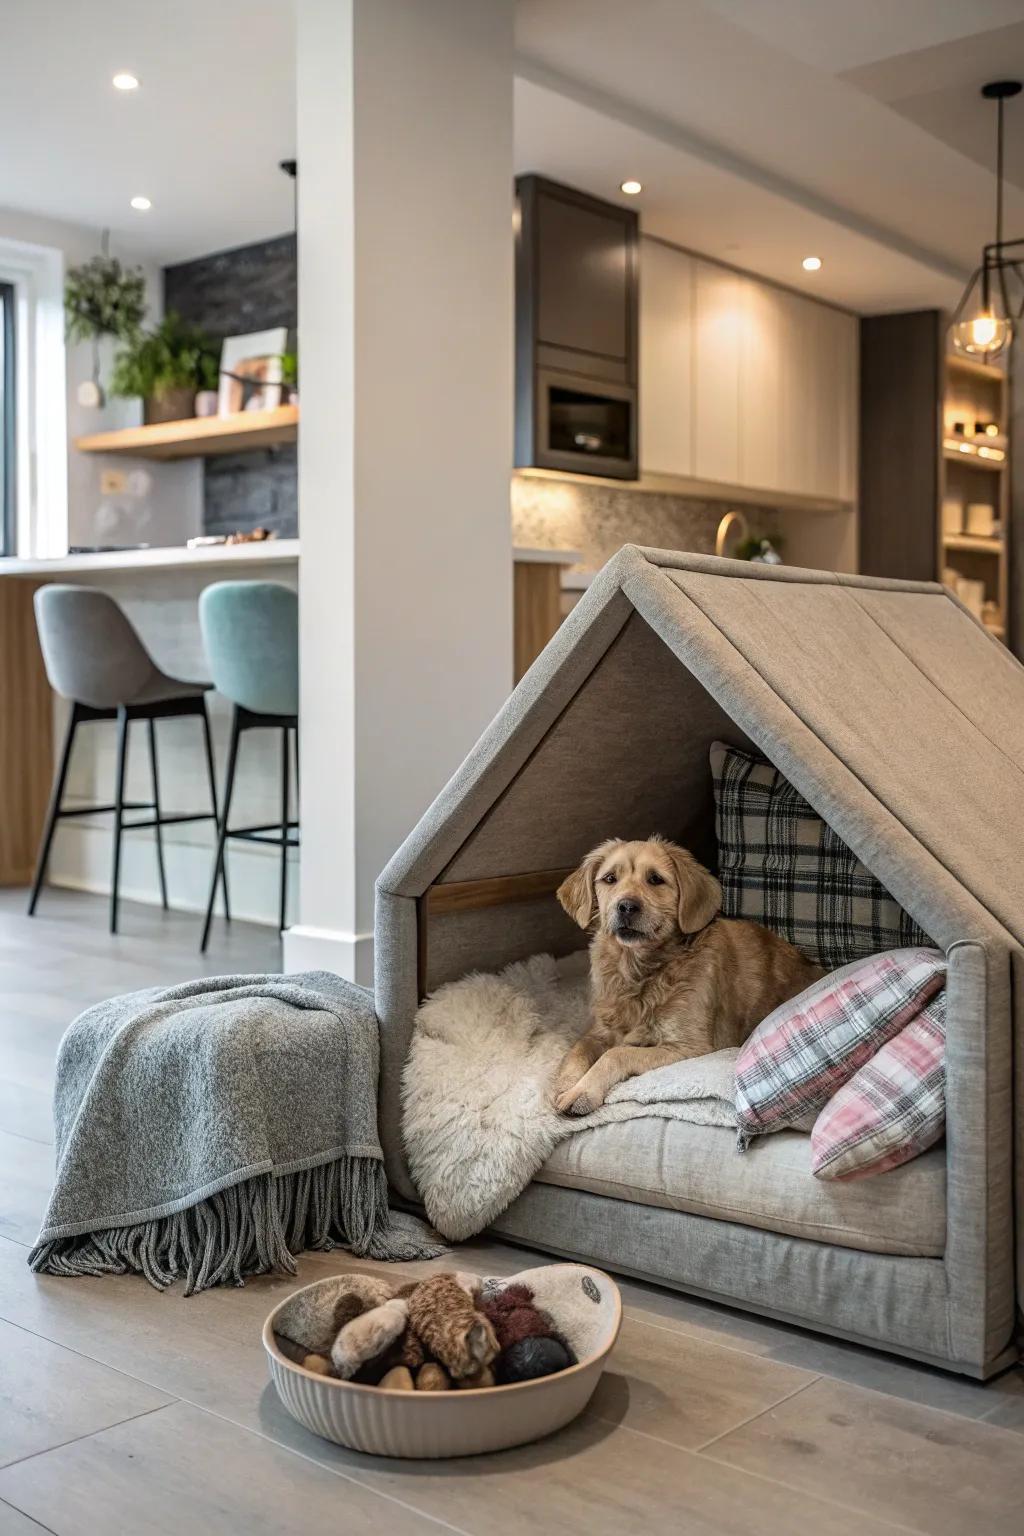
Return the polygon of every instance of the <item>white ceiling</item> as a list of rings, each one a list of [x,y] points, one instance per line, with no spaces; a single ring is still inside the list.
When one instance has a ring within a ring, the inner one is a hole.
[[[0,205],[111,231],[115,246],[165,262],[244,244],[292,229],[293,189],[277,162],[294,154],[294,20],[288,0],[0,0],[0,145]],[[110,78],[121,69],[135,73],[142,87],[130,93],[113,90]],[[150,212],[133,212],[129,200],[139,193],[152,199]]]
[[[516,169],[542,172],[612,198],[626,175],[645,182],[638,204],[646,231],[848,306],[865,311],[950,303],[992,225],[994,119],[976,93],[986,78],[1024,74],[1024,0],[517,0]],[[292,224],[291,187],[277,163],[294,152],[293,0],[176,0],[168,7],[128,0],[2,0],[3,90],[0,94],[0,205],[113,232],[115,245],[158,261],[174,261],[282,233]],[[1024,102],[1008,108],[1008,232],[1024,230]],[[137,73],[143,89],[123,95],[109,85],[118,68]],[[824,258],[820,274],[803,274],[799,260],[811,252]],[[139,192],[153,199],[149,213],[133,213],[128,200]]]
[[[970,0],[962,4],[921,4],[914,0],[640,0],[518,0],[517,47],[552,88],[564,77],[596,107],[706,160],[728,178],[739,208],[750,207],[749,240],[761,238],[756,188],[772,190],[780,199],[768,234],[776,241],[794,235],[787,271],[764,267],[765,274],[800,287],[809,286],[800,269],[795,208],[814,209],[828,220],[858,271],[858,290],[834,288],[829,296],[857,307],[899,308],[905,269],[891,286],[890,255],[896,251],[931,275],[917,303],[943,303],[990,234],[995,177],[966,154],[833,69],[879,70],[895,48],[913,51],[915,88],[928,74],[927,50],[935,50],[949,69],[952,31],[984,35],[995,22],[1003,35],[999,72],[1024,76],[1024,38],[1006,37],[1006,16],[1024,22],[1024,0]],[[1024,195],[1009,188],[1006,220],[1024,230]],[[1008,138],[1018,145],[1024,135],[1024,97],[1008,121]],[[644,207],[659,189],[640,163],[621,172],[645,181]],[[971,108],[984,75],[961,83]],[[825,293],[829,267],[823,267],[812,290]],[[644,225],[655,228],[662,214],[653,212]],[[748,265],[742,252],[731,259]]]

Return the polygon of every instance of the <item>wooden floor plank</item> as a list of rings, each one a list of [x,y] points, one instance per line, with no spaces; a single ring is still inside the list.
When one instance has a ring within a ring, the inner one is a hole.
[[[715,1442],[703,1454],[739,1470],[770,1475],[811,1495],[828,1495],[932,1536],[1020,1536],[1024,1506],[1024,1448],[1019,1437],[1011,1432],[845,1384],[820,1378],[808,1389]]]
[[[305,1459],[187,1404],[174,1404],[0,1471],[0,1497],[59,1536],[110,1536],[114,1532],[134,1536],[241,1536],[280,1536],[300,1530],[307,1536],[437,1536],[438,1524],[358,1484],[342,1480]]]
[[[164,1405],[172,1400],[165,1394],[115,1370],[84,1357],[15,1326],[0,1321],[0,1468]]]

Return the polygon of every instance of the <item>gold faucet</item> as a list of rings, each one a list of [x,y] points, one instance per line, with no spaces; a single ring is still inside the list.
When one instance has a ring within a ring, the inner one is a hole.
[[[720,557],[725,555],[727,543],[734,527],[738,526],[740,539],[750,537],[750,528],[747,518],[740,510],[729,510],[721,519],[716,534],[715,554]]]

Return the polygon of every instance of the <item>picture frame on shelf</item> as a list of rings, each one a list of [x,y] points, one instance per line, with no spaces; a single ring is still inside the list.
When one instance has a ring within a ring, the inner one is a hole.
[[[283,355],[286,350],[288,333],[286,327],[274,327],[261,332],[225,338],[222,345],[218,397],[218,414],[224,416],[257,409],[266,410],[278,408],[283,402]]]

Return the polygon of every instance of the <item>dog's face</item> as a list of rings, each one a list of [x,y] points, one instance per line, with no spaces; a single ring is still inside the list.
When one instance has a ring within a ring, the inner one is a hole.
[[[721,889],[717,880],[684,849],[657,837],[644,841],[610,840],[594,849],[560,887],[556,896],[565,910],[584,929],[597,919],[597,931],[630,948],[659,944],[676,935],[694,933],[708,924],[721,908]]]

